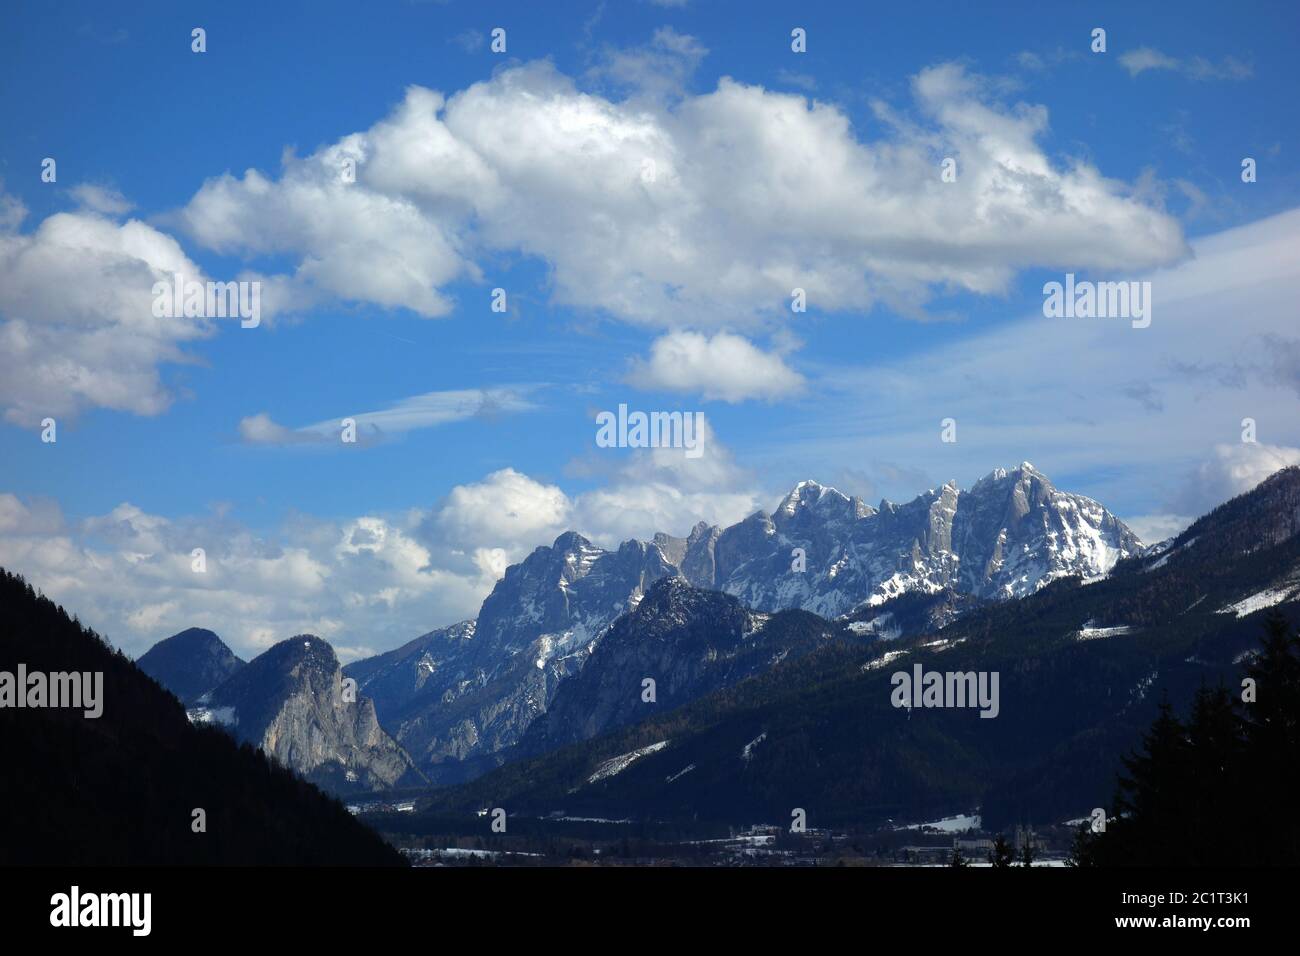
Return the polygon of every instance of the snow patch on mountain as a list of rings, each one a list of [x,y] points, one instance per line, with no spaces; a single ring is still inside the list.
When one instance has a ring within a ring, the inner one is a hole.
[[[982,822],[979,814],[959,814],[935,821],[905,825],[895,828],[895,830],[931,830],[946,833],[960,833],[980,829]]]
[[[665,782],[670,783],[674,782],[686,774],[696,769],[696,764],[692,763],[679,771],[665,778]]]
[[[1132,626],[1124,625],[1109,627],[1096,627],[1094,621],[1088,620],[1076,633],[1076,638],[1082,641],[1115,637],[1131,634],[1135,630]]]
[[[670,742],[665,740],[609,759],[600,764],[595,771],[588,779],[587,783],[592,784],[619,774],[634,762],[645,756],[660,751]]]
[[[880,657],[862,665],[861,670],[865,671],[882,669],[895,660],[909,653],[907,649],[888,651]]]
[[[198,724],[215,724],[234,728],[239,723],[234,706],[218,707],[197,706],[188,710],[187,715],[191,723]]]
[[[767,735],[765,731],[752,740],[743,747],[740,756],[745,763],[749,763],[752,759],[754,750],[759,744],[766,740]]]
[[[849,629],[853,632],[861,635],[870,634],[882,640],[894,640],[901,636],[903,632],[901,625],[896,624],[894,614],[890,612],[885,612],[868,621],[855,621],[848,624]]]
[[[1290,600],[1300,594],[1300,588],[1294,585],[1280,587],[1266,588],[1242,600],[1219,609],[1216,613],[1221,614],[1231,613],[1240,618]]]

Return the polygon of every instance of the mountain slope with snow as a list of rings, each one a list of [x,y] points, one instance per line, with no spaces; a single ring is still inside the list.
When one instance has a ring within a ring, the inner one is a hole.
[[[1121,521],[1089,498],[1057,490],[1047,478],[1026,462],[1011,472],[998,469],[964,492],[952,482],[899,506],[883,501],[878,509],[811,480],[798,483],[771,515],[760,511],[727,529],[700,523],[685,538],[659,533],[648,542],[628,541],[615,550],[602,549],[570,531],[510,567],[483,604],[476,622],[461,625],[460,638],[435,632],[390,655],[404,673],[390,685],[376,675],[384,667],[364,660],[347,668],[375,698],[384,723],[425,770],[450,781],[483,768],[455,765],[512,748],[549,707],[563,681],[579,673],[614,621],[634,607],[658,579],[679,575],[698,589],[724,591],[756,611],[805,610],[831,619],[911,594],[936,595],[944,607],[924,619],[949,621],[982,601],[1021,597],[1065,576],[1096,578],[1141,550],[1141,542]],[[412,673],[426,651],[431,655],[423,674]],[[895,633],[883,621],[880,635]]]
[[[978,806],[985,825],[997,830],[1016,823],[1072,819],[1109,803],[1121,758],[1139,744],[1165,695],[1183,713],[1201,686],[1239,686],[1244,667],[1260,646],[1265,616],[1280,612],[1295,628],[1300,616],[1300,468],[1290,468],[1199,520],[1166,551],[1167,562],[1144,555],[1122,561],[1102,580],[1056,579],[1018,600],[983,602],[933,634],[899,637],[884,645],[829,642],[678,707],[535,757],[527,752],[479,780],[432,794],[416,809],[433,813],[439,822],[468,816],[488,800],[511,806],[518,816],[555,814],[662,824],[713,821],[734,826],[787,821],[792,808],[806,808],[810,826],[875,825],[900,820],[932,820]],[[894,706],[895,673],[931,672],[999,674],[997,718],[984,720],[972,706],[908,708]],[[557,694],[555,718],[571,724],[586,710],[559,713],[572,689],[590,683],[586,700],[599,709],[606,694],[623,701],[634,667],[586,671]],[[692,651],[728,629],[706,602],[673,602],[674,618],[664,634],[689,633],[700,616]],[[607,637],[613,650],[626,623],[619,622]],[[656,629],[645,628],[640,641],[656,642]],[[608,645],[601,644],[588,664],[595,665]],[[648,654],[635,664],[656,666]]]

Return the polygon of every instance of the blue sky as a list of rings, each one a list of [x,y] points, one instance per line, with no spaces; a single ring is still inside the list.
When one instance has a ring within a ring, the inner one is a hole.
[[[0,36],[0,287],[0,376],[0,563],[24,572],[134,651],[192,623],[213,627],[246,650],[309,628],[360,654],[471,613],[502,566],[571,525],[604,542],[737,518],[810,476],[876,502],[1029,459],[1062,487],[1096,497],[1152,540],[1300,454],[1295,317],[1297,222],[1297,15],[1291,5],[1151,5],[926,4],[924,16],[904,5],[693,2],[233,4],[188,13],[173,4],[8,4]],[[138,315],[151,277],[178,256],[210,278],[263,280],[268,314],[256,330],[225,321],[155,327]],[[703,410],[710,425],[705,461],[595,446],[594,414],[622,403],[646,410]],[[1103,281],[1148,277],[1156,288],[1153,326],[1042,317],[1042,285],[1071,271]],[[420,395],[418,426],[353,446],[312,439],[311,425],[398,408]],[[341,188],[321,170],[355,152],[359,181]],[[185,577],[192,545],[214,556],[213,578]],[[943,156],[958,156],[957,184],[936,185]],[[789,311],[789,288],[808,288],[808,312]],[[57,443],[38,440],[45,413],[59,421]],[[958,442],[939,442],[941,418],[958,420]],[[1240,442],[1243,417],[1259,421],[1259,443]],[[1256,158],[1258,182],[1241,182],[1240,161]],[[807,53],[790,51],[792,28],[807,30]],[[1107,52],[1090,52],[1092,28],[1106,29]],[[495,287],[508,291],[509,312],[489,309]],[[207,52],[191,52],[193,27],[207,30]],[[41,182],[43,158],[57,159],[57,182]],[[489,49],[494,27],[506,29],[506,53]],[[641,177],[643,156],[658,159],[656,181]]]

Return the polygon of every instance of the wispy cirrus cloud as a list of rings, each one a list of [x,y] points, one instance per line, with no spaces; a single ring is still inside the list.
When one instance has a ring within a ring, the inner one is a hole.
[[[72,195],[86,209],[103,214],[116,216],[123,215],[136,207],[119,191],[114,188],[87,183],[77,185],[71,191]]]
[[[1179,73],[1195,80],[1244,80],[1253,76],[1253,66],[1232,56],[1227,56],[1216,62],[1202,56],[1195,56],[1183,58],[1172,56],[1152,47],[1143,46],[1123,53],[1118,57],[1120,64],[1134,77],[1148,71],[1169,71]]]
[[[543,386],[534,383],[483,389],[433,391],[404,399],[387,408],[339,416],[300,427],[288,427],[276,422],[265,411],[243,418],[239,423],[239,435],[245,444],[275,446],[340,443],[344,418],[353,420],[357,444],[370,444],[389,436],[463,420],[526,412],[538,407],[531,397]]]
[[[467,29],[452,37],[447,41],[455,44],[468,54],[477,52],[485,46],[486,36],[480,30]]]

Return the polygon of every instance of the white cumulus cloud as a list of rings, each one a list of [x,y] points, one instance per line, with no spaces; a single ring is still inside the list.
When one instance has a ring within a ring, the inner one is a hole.
[[[643,389],[696,393],[704,398],[736,403],[751,399],[780,399],[797,393],[803,385],[803,378],[787,366],[782,356],[762,351],[744,337],[722,331],[712,336],[688,331],[678,331],[661,336],[652,344],[649,359],[635,360],[627,377],[629,383]]]
[[[174,398],[159,374],[160,363],[190,361],[181,346],[211,332],[204,319],[154,317],[152,288],[156,281],[168,281],[176,273],[204,282],[201,271],[170,236],[137,219],[121,223],[90,209],[52,215],[27,235],[10,228],[0,231],[0,403],[7,421],[30,426],[47,417],[71,416],[89,407],[103,407],[151,416],[164,410]]]
[[[1044,106],[1003,102],[995,86],[951,63],[924,69],[914,78],[905,108],[875,103],[884,134],[865,139],[838,106],[722,77],[713,91],[660,102],[637,94],[618,100],[587,91],[546,61],[513,66],[450,96],[415,86],[389,116],[302,159],[287,153],[278,178],[255,170],[209,179],[182,211],[182,221],[200,244],[219,251],[292,257],[298,266],[283,278],[311,293],[410,309],[429,317],[449,311],[448,283],[480,275],[484,258],[505,252],[539,257],[551,267],[553,301],[636,322],[679,328],[685,313],[696,327],[723,328],[778,321],[794,288],[805,289],[812,309],[863,310],[882,300],[916,310],[935,286],[996,294],[1019,269],[1034,267],[1135,269],[1169,263],[1188,253],[1178,223],[1082,160],[1053,161],[1040,143],[1049,122]],[[617,61],[637,75],[665,56],[677,63],[701,55],[692,39],[676,33],[658,36],[649,57]],[[945,155],[957,160],[958,180],[945,184],[938,174]],[[356,162],[356,182],[343,182],[340,171],[346,158]]]

